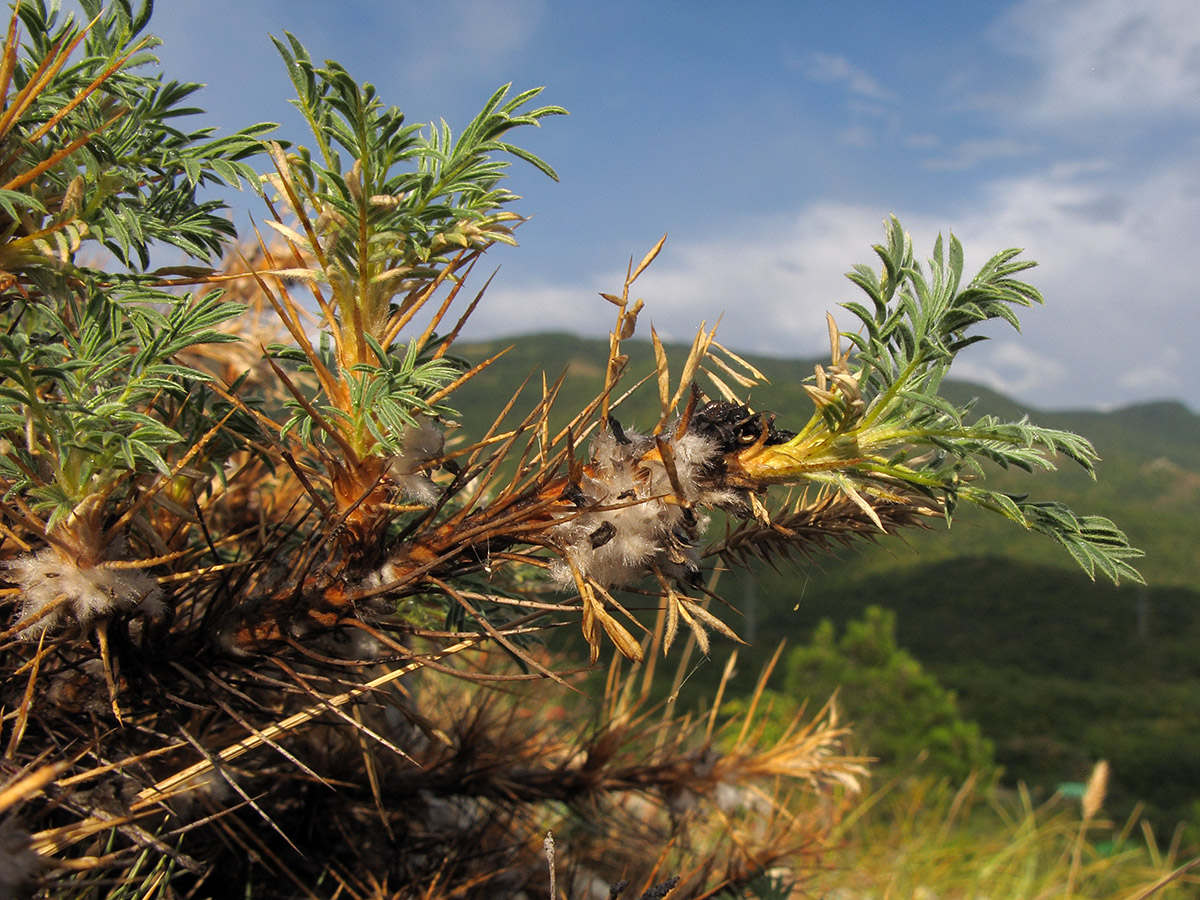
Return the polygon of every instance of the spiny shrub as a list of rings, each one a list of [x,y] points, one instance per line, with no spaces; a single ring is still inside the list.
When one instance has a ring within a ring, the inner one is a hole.
[[[455,439],[454,393],[493,362],[460,360],[451,348],[485,291],[467,288],[478,259],[521,221],[503,178],[512,160],[555,174],[512,136],[564,111],[534,104],[540,90],[497,90],[462,131],[415,125],[335,62],[318,65],[292,35],[276,40],[312,140],[294,148],[271,141],[265,123],[221,137],[178,124],[196,87],[147,74],[149,6],[83,0],[84,24],[37,0],[16,5],[0,55],[0,499],[5,623],[1,631],[0,889],[66,896],[532,896],[545,890],[549,845],[561,892],[577,898],[625,878],[646,895],[703,896],[805,873],[863,769],[838,750],[843,732],[829,709],[765,742],[756,703],[731,724],[646,707],[655,656],[683,632],[704,653],[712,630],[734,639],[737,630],[710,609],[712,568],[880,536],[951,517],[960,502],[978,504],[1061,543],[1089,573],[1137,578],[1126,539],[1109,521],[987,489],[981,462],[1037,470],[1064,456],[1090,471],[1096,454],[1080,436],[981,416],[940,399],[937,386],[979,325],[1041,300],[1018,276],[1032,265],[1006,250],[965,281],[960,243],[939,239],[926,267],[894,218],[875,252],[883,268],[854,267],[866,301],[845,305],[855,330],[830,325],[830,360],[808,382],[812,415],[782,410],[783,425],[739,396],[761,376],[703,327],[676,369],[653,332],[660,416],[641,432],[618,422],[630,375],[622,343],[634,336],[643,304],[629,292],[663,244],[630,269],[619,294],[603,383],[562,428],[549,426],[558,391],[553,375],[519,387],[476,441]],[[574,622],[597,664],[608,642],[617,649],[602,698],[590,707],[572,693],[573,663],[540,649],[538,636]],[[261,191],[267,229],[242,243],[204,188],[222,184]],[[167,243],[189,257],[186,265],[152,268],[153,245]],[[714,510],[732,525],[710,541],[705,532]]]

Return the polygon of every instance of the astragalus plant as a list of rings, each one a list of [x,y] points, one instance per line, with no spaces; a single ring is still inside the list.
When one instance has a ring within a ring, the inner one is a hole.
[[[241,311],[215,292],[203,297],[167,292],[172,271],[147,271],[152,244],[171,245],[202,264],[216,257],[234,232],[217,202],[198,199],[198,191],[210,183],[258,179],[243,159],[255,152],[265,125],[213,140],[207,130],[184,132],[174,122],[197,87],[144,74],[155,41],[141,34],[147,19],[120,4],[103,11],[98,1],[81,4],[92,20],[82,26],[37,2],[20,4],[12,15],[0,59],[0,263],[4,285],[0,363],[0,470],[7,541],[24,552],[8,563],[9,579],[17,588],[18,620],[4,634],[27,638],[69,627],[86,633],[94,623],[135,610],[157,619],[165,613],[161,589],[148,573],[156,556],[171,556],[170,537],[155,517],[188,502],[189,482],[210,477],[235,442],[231,428],[219,428],[201,373],[178,363],[178,353],[192,346],[235,339],[216,327]],[[96,267],[106,257],[118,267]]]
[[[694,897],[804,877],[863,769],[840,754],[841,729],[831,708],[791,724],[780,741],[766,742],[757,702],[735,723],[647,706],[657,657],[686,632],[689,646],[707,653],[712,630],[736,640],[737,622],[714,612],[712,570],[948,520],[959,502],[980,504],[1063,543],[1088,572],[1135,578],[1134,552],[1110,522],[987,490],[980,462],[1039,469],[1065,457],[1090,469],[1095,454],[1084,439],[1029,424],[979,419],[939,398],[937,385],[977,325],[1041,298],[1014,277],[1029,265],[1004,252],[964,285],[957,241],[922,268],[895,220],[877,251],[883,270],[855,269],[870,304],[847,307],[861,327],[844,335],[831,323],[831,357],[808,384],[815,412],[753,410],[740,395],[761,377],[702,326],[686,357],[674,364],[652,330],[656,369],[632,374],[622,344],[635,336],[643,303],[630,292],[661,241],[605,299],[616,311],[603,378],[583,409],[559,409],[559,373],[532,373],[490,421],[456,429],[455,393],[492,362],[459,359],[453,344],[487,288],[466,286],[478,259],[521,222],[503,180],[512,161],[554,172],[510,136],[563,110],[532,104],[539,92],[499,89],[457,136],[447,125],[414,126],[336,63],[316,64],[293,36],[277,42],[312,139],[296,147],[266,141],[267,125],[220,138],[174,125],[192,88],[143,74],[147,12],[88,2],[89,24],[60,19],[41,1],[20,4],[0,62],[0,262],[0,473],[6,621],[0,634],[1,867],[9,888],[70,896],[542,896],[551,876],[562,896],[590,896],[625,878],[638,890]],[[200,186],[246,180],[262,191],[266,222],[241,242]],[[564,624],[580,627],[593,664],[616,647],[602,699],[582,700],[579,661],[545,650],[539,638]],[[637,389],[658,390],[659,415],[639,429],[621,425],[622,402]],[[154,243],[187,255],[186,264],[148,271]],[[714,513],[729,526],[705,537]]]

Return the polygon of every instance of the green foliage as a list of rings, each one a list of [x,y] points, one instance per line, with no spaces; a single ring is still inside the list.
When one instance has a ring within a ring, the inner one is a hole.
[[[462,367],[455,361],[420,353],[420,344],[415,339],[402,348],[397,344],[391,352],[385,351],[374,337],[367,335],[366,340],[375,362],[355,364],[341,379],[347,390],[347,406],[321,405],[321,414],[357,447],[370,447],[376,455],[393,455],[403,453],[405,430],[419,424],[419,418],[455,414],[451,407],[426,400],[462,374]],[[302,443],[312,444],[317,423],[312,414],[312,407],[293,398],[285,404],[292,414],[279,433],[283,438],[294,430]],[[274,358],[298,363],[298,370],[305,373],[316,371],[303,352],[289,345],[273,344],[267,348]],[[328,372],[339,373],[339,367],[327,336],[323,334],[319,351],[320,358]]]
[[[133,302],[127,293],[118,304],[109,293],[96,289],[84,304],[69,296],[62,310],[44,309],[40,317],[50,331],[31,334],[16,330],[0,337],[0,432],[8,444],[0,466],[9,491],[30,496],[33,510],[46,515],[47,530],[53,530],[90,497],[106,498],[117,484],[138,473],[173,475],[162,453],[184,440],[179,433],[154,413],[168,397],[183,402],[203,373],[173,361],[177,353],[197,344],[230,341],[233,336],[212,327],[241,312],[242,306],[221,301],[219,291],[194,299],[189,294],[174,300],[166,310]],[[149,299],[162,300],[161,295],[149,294]]]
[[[878,600],[896,614],[896,642],[920,662],[925,671],[956,695],[958,709],[993,743],[1005,786],[1024,784],[1038,796],[1048,796],[1061,782],[1081,780],[1099,758],[1112,764],[1108,809],[1123,817],[1142,804],[1147,819],[1166,833],[1189,815],[1200,775],[1200,662],[1195,649],[1200,640],[1200,595],[1192,588],[1092,583],[1071,568],[1022,561],[1017,547],[1009,557],[949,557],[931,560],[922,540],[919,553],[886,553],[880,548],[817,567],[799,580],[794,572],[762,573],[758,614],[760,633],[782,633],[813,628],[828,618],[839,634]],[[770,653],[763,647],[744,665],[750,670]],[[744,607],[746,601],[730,590],[730,601]]]
[[[1042,301],[1036,289],[1013,277],[1034,264],[1016,260],[1019,250],[1006,250],[994,256],[964,288],[962,284],[963,248],[952,235],[948,254],[939,235],[927,274],[915,260],[911,240],[894,217],[887,224],[887,242],[873,247],[883,265],[880,273],[860,264],[847,276],[870,297],[870,306],[855,302],[843,304],[861,323],[861,330],[842,333],[854,350],[843,352],[831,318],[832,363],[817,370],[816,383],[808,389],[817,408],[809,422],[765,460],[780,481],[801,477],[834,487],[869,508],[867,497],[886,500],[906,489],[931,498],[949,521],[962,501],[984,508],[1058,541],[1091,577],[1098,571],[1113,580],[1142,578],[1127,560],[1141,556],[1108,518],[1076,515],[1062,503],[1036,501],[979,484],[983,462],[1026,470],[1053,469],[1056,454],[1070,459],[1092,474],[1096,453],[1088,441],[1071,432],[1038,426],[1024,418],[1011,423],[987,415],[970,422],[971,404],[954,405],[938,393],[957,352],[984,338],[968,331],[981,323],[997,319],[1017,325],[1014,309]]]
[[[955,698],[907,652],[896,645],[894,613],[872,605],[862,620],[850,622],[839,639],[830,620],[824,620],[815,631],[811,644],[793,649],[787,656],[783,693],[789,697],[819,704],[836,691],[838,705],[845,718],[854,723],[856,735],[866,749],[891,771],[920,761],[922,772],[960,782],[972,774],[990,777],[995,771],[992,742],[982,737],[978,724],[962,717]]]
[[[257,173],[247,160],[261,150],[261,137],[275,126],[264,123],[215,139],[212,128],[183,129],[178,119],[200,111],[186,104],[201,85],[166,80],[144,70],[158,61],[149,51],[158,41],[142,32],[149,18],[150,3],[134,15],[128,2],[104,5],[98,0],[81,2],[86,16],[97,19],[85,32],[71,16],[60,17],[57,3],[33,0],[19,4],[19,15],[28,31],[28,42],[6,89],[19,91],[2,122],[5,153],[0,170],[0,207],[7,218],[0,231],[5,238],[0,267],[13,271],[14,263],[38,254],[69,266],[80,240],[96,240],[125,264],[147,267],[152,243],[172,244],[193,258],[208,260],[218,255],[235,232],[218,200],[198,200],[197,189],[212,183],[258,185]],[[70,62],[67,55],[81,41],[82,57]]]
[[[304,264],[285,273],[310,285],[333,343],[332,356],[312,346],[303,335],[296,307],[282,285],[275,302],[309,364],[318,375],[324,396],[312,405],[298,401],[291,424],[304,436],[323,433],[355,457],[399,453],[398,425],[414,423],[416,415],[434,412],[425,399],[453,381],[461,372],[429,356],[436,352],[435,323],[405,349],[395,346],[400,333],[439,287],[453,285],[478,254],[496,242],[513,243],[512,224],[521,218],[508,208],[518,197],[501,185],[511,156],[530,163],[550,177],[557,177],[545,161],[505,139],[510,131],[566,112],[555,106],[528,108],[540,88],[510,96],[507,85],[496,91],[455,140],[448,125],[407,125],[400,109],[382,103],[373,84],[357,82],[335,61],[318,68],[296,37],[286,33],[286,41],[274,40],[298,94],[294,102],[311,129],[316,150],[301,146],[287,155],[278,145],[271,149],[277,172],[269,181],[296,224],[277,214],[271,225],[288,241],[294,260]]]
[[[323,68],[315,66],[301,42],[287,33],[287,43],[274,40],[299,96],[293,102],[303,115],[317,144],[318,158],[302,147],[289,162],[306,195],[327,217],[321,246],[348,280],[369,278],[382,296],[395,292],[396,282],[415,276],[417,264],[432,265],[439,251],[512,239],[502,224],[518,217],[502,209],[518,197],[499,185],[509,164],[497,154],[509,154],[529,162],[552,178],[558,178],[551,167],[536,156],[503,139],[515,127],[538,124],[544,117],[566,114],[559,106],[523,109],[542,89],[527,90],[509,99],[507,86],[498,89],[455,141],[446,122],[425,132],[419,125],[406,125],[400,109],[384,106],[372,84],[356,82],[340,64],[329,60]],[[361,242],[357,226],[361,223],[374,238]],[[341,152],[349,153],[350,167],[346,169]]]
[[[70,16],[60,19],[57,5],[36,0],[20,4],[18,14],[30,33],[22,52],[11,39],[3,47],[9,71],[0,75],[0,264],[10,288],[0,309],[0,474],[7,499],[28,498],[17,519],[93,560],[116,535],[99,533],[99,522],[134,501],[133,482],[140,476],[173,477],[176,458],[209,428],[198,383],[207,377],[176,360],[188,348],[235,339],[217,327],[242,311],[217,293],[178,296],[164,291],[153,274],[92,271],[77,264],[77,256],[92,244],[102,245],[123,264],[147,267],[153,243],[169,243],[202,261],[218,255],[234,232],[218,201],[197,199],[197,189],[214,182],[258,181],[246,159],[261,147],[259,137],[273,126],[260,125],[211,141],[211,129],[181,130],[175,120],[198,111],[183,104],[198,87],[143,74],[154,39],[142,36],[150,6],[135,15],[127,2],[102,8],[98,0],[84,0],[83,9],[96,20],[83,29]],[[188,425],[188,442],[177,428]]]

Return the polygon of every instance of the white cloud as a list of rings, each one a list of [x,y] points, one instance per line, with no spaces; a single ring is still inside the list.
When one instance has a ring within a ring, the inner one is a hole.
[[[703,320],[711,327],[720,318],[719,340],[733,347],[779,355],[814,355],[827,346],[825,312],[835,310],[837,302],[852,297],[856,291],[842,275],[854,262],[871,260],[870,244],[881,238],[882,226],[878,209],[832,203],[809,206],[795,217],[729,224],[730,232],[738,237],[688,241],[669,238],[660,258],[639,278],[632,293],[646,300],[641,332],[652,322],[665,341],[689,341]],[[577,287],[507,287],[489,292],[488,322],[512,325],[503,331],[517,334],[526,323],[531,331],[563,328],[581,333],[602,334],[611,326],[612,308],[596,295],[598,290],[619,291],[619,277],[606,283],[591,275]]]
[[[1135,360],[1133,364],[1119,375],[1118,382],[1123,389],[1143,395],[1148,391],[1155,396],[1177,396],[1182,386],[1184,358],[1180,348],[1176,346],[1168,346],[1152,359],[1144,360]]]
[[[862,96],[882,100],[893,96],[876,79],[864,70],[854,65],[844,56],[819,53],[813,53],[809,61],[808,73],[814,80],[825,82],[842,82],[850,92]]]
[[[942,156],[926,160],[922,164],[924,168],[935,170],[966,170],[988,160],[1023,156],[1035,153],[1038,149],[1036,144],[1006,136],[992,138],[974,139],[962,141]]]
[[[1083,3],[1072,0],[1025,0],[1014,8],[996,37],[1008,47],[1035,61],[1041,70],[1034,96],[1023,111],[1034,119],[1052,121],[1078,121],[1114,115],[1200,111],[1200,15],[1193,0],[1093,0]]]
[[[1047,306],[1021,312],[1022,335],[1003,325],[989,329],[992,340],[968,349],[956,365],[957,376],[985,383],[1038,407],[1092,406],[1189,395],[1189,384],[1200,383],[1200,363],[1188,348],[1200,330],[1200,294],[1191,261],[1200,238],[1200,167],[1191,159],[1139,179],[1125,180],[1087,162],[1060,166],[994,183],[953,214],[897,210],[921,257],[929,254],[935,234],[951,230],[965,243],[968,278],[993,252],[1020,246],[1041,265],[1023,276],[1044,293]],[[843,330],[853,327],[853,318],[836,305],[860,294],[842,275],[855,263],[878,264],[869,247],[883,238],[880,207],[825,202],[808,205],[791,217],[728,224],[730,237],[668,241],[662,255],[635,286],[648,305],[642,322],[652,321],[664,339],[689,340],[701,321],[722,318],[719,338],[736,350],[787,356],[824,356],[826,311],[834,312]],[[594,293],[620,286],[610,284],[592,288],[510,289],[492,298],[495,321],[528,324],[530,330],[561,328],[602,335],[611,323],[610,309]]]
[[[562,331],[591,336],[604,336],[615,321],[615,308],[598,296],[600,291],[612,292],[620,289],[620,284],[601,283],[592,275],[591,280],[580,284],[561,284],[507,285],[502,278],[497,279],[488,290],[485,298],[471,318],[468,336],[513,335],[558,331]]]
[[[1043,386],[1060,381],[1068,374],[1067,366],[1063,361],[1013,339],[996,339],[987,344],[977,345],[974,353],[966,353],[955,362],[953,375],[957,378],[978,383],[1011,396],[1037,396]]]

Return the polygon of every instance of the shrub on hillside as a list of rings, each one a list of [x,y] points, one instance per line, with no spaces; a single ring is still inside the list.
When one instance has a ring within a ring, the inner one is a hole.
[[[148,74],[150,5],[84,0],[85,26],[43,0],[17,3],[0,54],[0,552],[5,563],[0,668],[4,754],[0,764],[0,888],[51,893],[178,896],[541,896],[554,879],[573,897],[627,878],[647,896],[706,896],[739,890],[785,862],[803,871],[820,851],[863,769],[840,751],[845,732],[826,716],[795,720],[767,743],[754,705],[731,723],[645,709],[654,658],[682,637],[705,653],[711,632],[736,633],[710,606],[716,568],[869,538],[951,517],[960,503],[977,504],[1060,543],[1089,574],[1135,578],[1134,551],[1111,521],[987,488],[980,461],[1033,470],[1067,457],[1091,472],[1094,448],[1070,432],[976,416],[937,395],[944,375],[979,325],[1041,300],[1015,250],[1000,252],[964,283],[962,246],[939,238],[924,267],[895,218],[874,250],[882,267],[856,266],[850,275],[866,301],[844,305],[856,326],[843,334],[830,317],[830,358],[804,386],[814,406],[787,428],[743,399],[760,375],[701,327],[684,361],[670,361],[652,329],[659,418],[642,432],[620,424],[621,400],[637,383],[621,345],[635,335],[643,303],[629,292],[663,245],[659,242],[606,299],[616,318],[596,395],[553,429],[554,373],[517,386],[477,441],[455,441],[454,393],[492,362],[459,360],[451,349],[486,288],[468,288],[475,263],[496,243],[514,243],[516,197],[503,184],[511,160],[554,172],[512,136],[564,111],[533,104],[541,90],[498,89],[462,131],[413,125],[337,62],[316,63],[292,35],[277,41],[312,141],[285,148],[261,124],[223,138],[178,125],[196,88]],[[615,648],[606,689],[590,709],[551,697],[579,666],[540,650],[539,637],[563,624],[581,628],[593,665]],[[263,193],[267,229],[250,249],[201,188],[246,183]],[[172,243],[190,264],[151,269],[154,243]],[[711,511],[735,523],[709,539]]]

